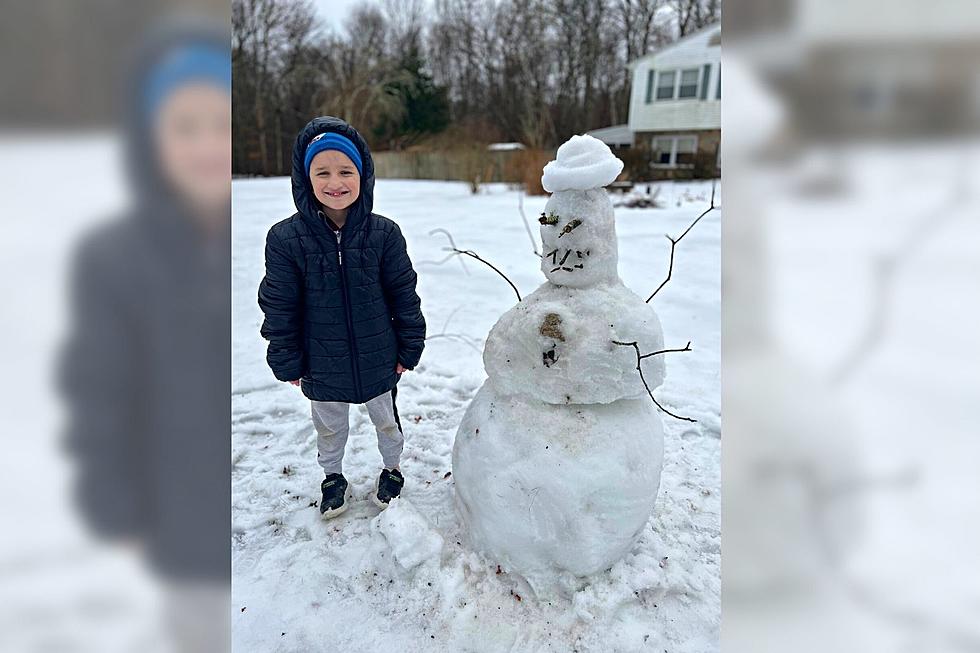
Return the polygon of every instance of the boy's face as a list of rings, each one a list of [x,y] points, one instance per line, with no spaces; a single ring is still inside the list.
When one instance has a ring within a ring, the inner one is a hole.
[[[153,127],[160,168],[175,193],[201,211],[207,214],[226,212],[230,199],[232,130],[231,125],[231,101],[227,91],[205,84],[189,84],[173,92],[160,107]]]
[[[360,182],[360,176],[354,164],[349,157],[340,151],[332,150],[327,150],[317,154],[311,161],[310,172],[310,180],[316,198],[322,205],[335,210],[346,209],[356,201],[359,196]]]

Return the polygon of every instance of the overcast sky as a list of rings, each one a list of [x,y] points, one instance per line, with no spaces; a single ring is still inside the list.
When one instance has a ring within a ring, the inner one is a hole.
[[[344,22],[347,17],[353,8],[359,5],[365,4],[366,0],[312,0],[313,4],[326,25],[339,31],[343,30]],[[373,4],[378,5],[382,3],[378,0],[373,0]],[[423,4],[431,6],[431,2],[428,0]]]
[[[325,24],[333,28],[338,30],[342,29],[344,20],[350,12],[353,7],[358,5],[363,4],[364,0],[312,0],[318,12],[323,19]]]

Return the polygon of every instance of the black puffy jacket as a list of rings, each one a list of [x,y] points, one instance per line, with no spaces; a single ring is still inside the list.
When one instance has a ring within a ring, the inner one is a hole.
[[[374,167],[370,152],[361,135],[344,121],[333,117],[317,117],[305,126],[296,139],[293,152],[292,191],[298,213],[274,225],[268,233],[265,252],[266,274],[259,287],[258,302],[265,315],[260,334],[269,341],[267,360],[276,378],[285,382],[302,378],[302,391],[311,400],[363,403],[392,389],[397,384],[396,362],[409,370],[418,364],[424,346],[425,324],[416,290],[416,277],[399,227],[390,219],[373,213]],[[321,212],[303,164],[306,147],[316,135],[331,130],[349,138],[359,149],[363,162],[359,197],[350,208],[343,228],[336,233]]]
[[[231,576],[231,549],[229,545],[231,452],[230,443],[231,205],[219,232],[206,236],[168,185],[160,168],[151,120],[142,101],[147,74],[177,47],[203,44],[228,50],[230,36],[228,26],[169,22],[145,37],[143,50],[133,58],[125,129],[121,134],[134,205],[124,216],[92,231],[79,243],[71,272],[71,324],[60,362],[59,381],[66,408],[65,444],[75,467],[75,499],[85,520],[100,535],[137,542],[144,547],[155,569],[170,578],[206,578],[227,582]]]

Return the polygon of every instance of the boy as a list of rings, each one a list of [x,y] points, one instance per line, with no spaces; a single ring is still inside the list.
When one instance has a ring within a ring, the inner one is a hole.
[[[97,535],[138,554],[150,565],[161,588],[168,635],[174,651],[229,650],[231,641],[227,610],[231,577],[231,551],[227,543],[231,496],[228,427],[230,422],[231,224],[232,69],[228,25],[198,19],[192,26],[183,21],[163,21],[142,36],[140,50],[133,52],[120,133],[132,205],[116,218],[92,231],[79,243],[71,273],[71,324],[60,362],[59,380],[66,406],[65,446],[74,464],[74,499],[83,519]]]
[[[346,510],[352,494],[341,470],[348,429],[349,404],[365,404],[376,431],[384,465],[371,498],[382,509],[399,494],[405,481],[398,467],[404,440],[395,405],[396,385],[402,373],[417,366],[424,346],[425,324],[416,290],[416,277],[399,227],[390,219],[373,213],[374,166],[368,147],[360,134],[343,120],[323,116],[309,122],[298,135],[293,151],[292,191],[297,213],[269,229],[266,245],[266,275],[260,285],[258,299],[265,316],[260,334],[269,341],[267,360],[277,379],[297,385],[312,402],[313,423],[317,431],[318,461],[325,472],[320,509],[323,518],[333,518]]]

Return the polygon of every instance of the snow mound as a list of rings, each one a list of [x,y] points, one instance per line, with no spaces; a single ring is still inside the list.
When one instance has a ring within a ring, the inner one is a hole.
[[[613,155],[608,146],[598,139],[589,135],[574,135],[557,149],[556,160],[549,162],[543,170],[542,183],[545,190],[552,193],[567,190],[586,190],[603,187],[615,180],[622,170],[624,165],[622,161]]]
[[[501,392],[522,396],[553,404],[609,403],[621,399],[646,397],[646,392],[636,368],[636,350],[629,346],[616,345],[613,341],[638,343],[642,354],[664,349],[663,329],[655,310],[619,281],[583,289],[557,287],[547,282],[503,315],[490,331],[484,352],[485,369]],[[660,355],[643,359],[644,375],[652,391],[661,385],[665,375],[664,356]]]
[[[507,571],[523,576],[537,593],[550,593],[565,574],[584,577],[604,571],[630,551],[653,510],[658,491],[663,454],[663,427],[650,399],[624,400],[609,404],[557,406],[499,392],[492,378],[485,383],[468,407],[459,428],[453,452],[453,468],[458,512],[473,547],[486,553]]]
[[[405,497],[392,500],[388,508],[384,510],[373,520],[372,524],[384,537],[397,563],[407,571],[419,566],[428,561],[438,559],[443,548],[443,539],[432,527],[423,515]]]

